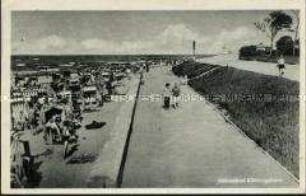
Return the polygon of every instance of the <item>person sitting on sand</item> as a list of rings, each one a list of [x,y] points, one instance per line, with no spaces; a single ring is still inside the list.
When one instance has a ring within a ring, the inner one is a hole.
[[[56,116],[54,116],[47,122],[46,126],[46,130],[45,137],[46,139],[46,136],[50,134],[51,132],[55,132],[59,138],[58,140],[60,141],[61,139],[61,131],[57,123],[56,122]]]
[[[78,138],[77,132],[75,127],[73,123],[69,121],[64,121],[63,124],[63,139],[64,141],[68,140],[72,140],[76,142]]]

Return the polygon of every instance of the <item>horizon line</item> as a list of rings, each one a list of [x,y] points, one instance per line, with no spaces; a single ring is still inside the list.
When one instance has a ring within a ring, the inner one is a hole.
[[[86,56],[93,55],[102,55],[100,56],[105,55],[182,55],[191,56],[208,55],[216,55],[219,53],[209,54],[210,53],[204,54],[194,54],[196,55],[190,54],[179,54],[181,53],[173,54],[164,54],[152,53],[149,53],[145,54],[12,54],[9,56],[64,56],[62,55],[71,56],[75,56],[80,55],[78,56],[84,55],[88,55]]]

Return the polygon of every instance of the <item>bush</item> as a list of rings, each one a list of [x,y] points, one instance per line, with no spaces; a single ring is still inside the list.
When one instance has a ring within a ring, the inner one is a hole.
[[[257,50],[256,46],[243,46],[245,47],[241,47],[239,51],[239,59],[248,60],[255,60],[255,58],[257,55]]]
[[[203,63],[199,63],[194,61],[187,61],[178,66],[174,66],[172,69],[172,70],[175,74],[179,76],[183,76],[187,75],[188,78],[191,78],[199,75],[216,67],[217,67],[216,65],[212,65]]]

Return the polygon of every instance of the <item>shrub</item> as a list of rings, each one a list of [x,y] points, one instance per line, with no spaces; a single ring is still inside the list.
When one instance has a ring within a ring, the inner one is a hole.
[[[255,50],[257,50],[256,46],[243,46],[245,47],[241,47],[239,51],[239,59],[251,60],[255,60],[254,59],[257,55],[257,51]]]

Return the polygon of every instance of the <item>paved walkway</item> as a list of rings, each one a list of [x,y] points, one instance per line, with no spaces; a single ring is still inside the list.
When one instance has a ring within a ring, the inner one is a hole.
[[[160,94],[165,83],[169,82],[173,83],[178,78],[164,68],[154,68],[146,77],[145,84],[141,87],[140,94],[143,98],[138,104],[136,111],[135,120],[123,176],[122,188],[137,187],[178,187],[182,188],[187,187],[286,187],[293,187],[297,186],[297,182],[272,159],[261,151],[248,139],[243,136],[223,119],[218,113],[213,110],[203,101],[195,101],[182,103],[180,108],[176,110],[165,111],[162,107],[162,101],[147,101],[147,95],[154,94]],[[186,86],[182,86],[182,93],[186,95],[197,96],[196,92]]]
[[[240,69],[245,70],[256,72],[268,75],[271,75],[278,76],[279,74],[277,67],[276,68],[276,63],[265,62],[255,61],[247,61],[239,60],[237,55],[219,55],[217,56],[200,59],[197,61],[201,62],[220,65],[222,66],[226,66],[226,65]],[[299,81],[299,73],[300,75],[299,65],[287,65],[285,71],[284,77],[293,80]]]

